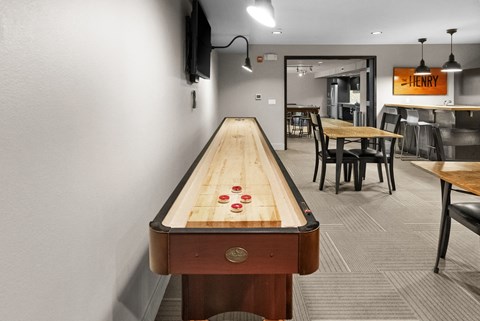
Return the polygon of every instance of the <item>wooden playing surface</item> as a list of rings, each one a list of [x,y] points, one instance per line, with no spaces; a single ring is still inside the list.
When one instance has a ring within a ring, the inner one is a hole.
[[[306,222],[301,211],[256,122],[253,118],[227,118],[221,127],[165,218],[162,224],[172,227],[207,227],[218,228],[223,227],[232,228],[255,227],[295,227],[304,225]],[[240,203],[241,194],[248,194],[252,196],[252,202],[243,204],[243,212],[235,213],[230,210],[231,203]],[[218,196],[223,194],[230,195],[230,202],[225,204],[218,203]],[[243,193],[233,193],[230,188],[235,185],[240,185],[243,189]]]
[[[432,174],[445,181],[475,194],[480,195],[480,162],[456,162],[452,161],[444,162],[414,161],[412,164]]]

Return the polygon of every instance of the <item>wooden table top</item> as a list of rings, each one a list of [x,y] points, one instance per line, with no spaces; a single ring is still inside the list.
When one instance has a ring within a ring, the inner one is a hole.
[[[413,165],[429,173],[434,175],[443,180],[475,194],[480,195],[480,162],[461,162],[449,161],[445,162],[431,161],[412,161]]]
[[[321,107],[316,106],[312,106],[294,105],[287,105],[287,112],[309,112],[318,113],[320,108]]]
[[[354,126],[352,127],[324,127],[324,134],[329,137],[334,139],[343,138],[388,138],[386,137],[395,138],[400,138],[404,136],[386,131],[373,127]]]
[[[438,110],[459,111],[480,111],[480,106],[456,105],[444,106],[446,105],[423,105],[407,104],[403,104],[387,103],[389,104],[384,104],[385,107],[395,107],[406,108],[419,109]]]
[[[306,223],[303,213],[295,199],[267,143],[254,118],[227,118],[211,142],[207,150],[164,219],[163,225],[173,227],[241,228],[246,227],[292,227],[301,226]],[[244,209],[239,213],[231,212],[232,203],[240,203],[241,194],[247,194],[252,196],[251,203],[241,203]],[[230,199],[229,203],[219,203],[218,199],[220,195],[228,195]],[[237,193],[232,192],[232,186],[242,186],[242,193]]]
[[[321,118],[322,126],[323,128],[338,127],[353,127],[353,123],[338,119],[328,118]]]

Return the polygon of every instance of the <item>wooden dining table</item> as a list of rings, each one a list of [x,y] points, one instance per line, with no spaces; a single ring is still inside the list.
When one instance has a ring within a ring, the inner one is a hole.
[[[451,191],[451,186],[453,185],[473,194],[480,195],[480,162],[442,161],[412,161],[411,163],[415,166],[439,178],[441,183],[442,200],[442,204],[440,228],[441,229],[444,225],[448,215],[447,211],[451,201],[450,195]],[[442,232],[440,229],[440,234],[438,246],[437,263],[436,261],[434,272],[438,274],[438,258],[446,256],[445,255],[446,248],[444,249],[441,243],[441,238]]]
[[[331,127],[324,126],[323,130],[324,134],[329,138],[336,140],[336,195],[339,191],[339,184],[341,173],[345,139],[361,139],[362,150],[368,146],[368,140],[378,138],[382,150],[385,151],[385,138],[401,138],[404,136],[373,127],[353,126]],[[391,181],[386,153],[383,153],[383,161],[385,165],[389,194],[392,194]],[[361,190],[361,183],[355,184],[355,190]]]

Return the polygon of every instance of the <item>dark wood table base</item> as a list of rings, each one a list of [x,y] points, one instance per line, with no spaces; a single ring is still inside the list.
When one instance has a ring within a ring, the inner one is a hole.
[[[279,274],[271,275],[255,274],[253,275],[182,275],[182,298],[183,302],[182,317],[183,320],[204,320],[221,313],[232,311],[240,311],[252,313],[263,317],[270,320],[292,319],[292,275]]]

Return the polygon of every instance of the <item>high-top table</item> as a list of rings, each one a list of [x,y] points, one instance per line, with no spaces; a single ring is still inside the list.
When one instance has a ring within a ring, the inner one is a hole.
[[[226,118],[217,130],[150,225],[150,269],[160,275],[175,274],[182,275],[182,320],[203,320],[227,311],[243,311],[256,314],[270,320],[292,319],[292,273],[303,275],[315,272],[319,265],[319,225],[255,118]]]
[[[339,186],[342,164],[345,139],[350,138],[357,139],[361,139],[361,144],[362,148],[366,148],[368,144],[367,143],[369,139],[379,138],[379,143],[383,151],[385,150],[385,145],[384,138],[400,138],[403,136],[373,127],[361,127],[355,126],[349,127],[345,126],[343,127],[326,127],[322,129],[327,138],[336,139],[336,195],[339,191]],[[391,184],[386,153],[384,151],[383,156],[383,159],[386,171],[389,193],[392,194]],[[361,190],[361,182],[355,185],[355,190]]]

